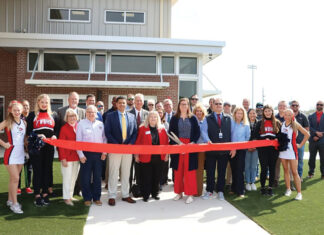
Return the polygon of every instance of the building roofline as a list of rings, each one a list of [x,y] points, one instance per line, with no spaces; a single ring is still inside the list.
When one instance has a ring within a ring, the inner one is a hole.
[[[225,45],[225,42],[221,41],[194,40],[182,39],[160,38],[136,37],[105,36],[87,35],[73,35],[51,34],[18,33],[2,33],[0,35],[0,47],[20,48],[39,49],[78,49],[93,50],[124,51],[144,51],[174,53],[191,53],[204,54],[213,58],[218,56],[222,53],[222,49]]]

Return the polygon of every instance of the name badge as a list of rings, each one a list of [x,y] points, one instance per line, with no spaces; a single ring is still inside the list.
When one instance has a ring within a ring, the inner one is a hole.
[[[147,135],[151,134],[150,131],[146,131],[145,134]]]
[[[219,139],[222,139],[223,137],[223,135],[221,131],[219,134]]]

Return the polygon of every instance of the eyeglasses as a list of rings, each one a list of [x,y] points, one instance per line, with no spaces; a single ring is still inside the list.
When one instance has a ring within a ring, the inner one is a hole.
[[[295,107],[299,107],[299,105],[297,104],[293,104],[290,106]]]
[[[132,101],[130,100],[134,100],[134,98],[128,98],[127,100]]]
[[[222,103],[213,103],[216,105],[222,105]]]
[[[323,104],[317,104],[317,106],[323,106]]]

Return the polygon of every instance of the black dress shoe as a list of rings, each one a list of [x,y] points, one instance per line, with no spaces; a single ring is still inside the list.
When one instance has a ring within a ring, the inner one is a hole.
[[[148,202],[148,198],[143,198],[144,203],[145,202]]]
[[[156,196],[152,197],[156,200],[160,200],[160,197]]]

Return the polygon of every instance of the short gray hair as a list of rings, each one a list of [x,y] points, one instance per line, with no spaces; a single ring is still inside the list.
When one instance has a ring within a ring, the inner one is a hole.
[[[72,115],[71,114],[76,116],[77,120],[79,120],[79,117],[77,113],[76,112],[75,113],[73,109],[69,108],[68,108],[65,113],[64,120],[66,123],[67,121],[67,119],[68,115]]]
[[[138,94],[135,94],[134,98],[139,97],[140,97],[143,102],[144,102],[144,95],[140,93],[136,93]]]

